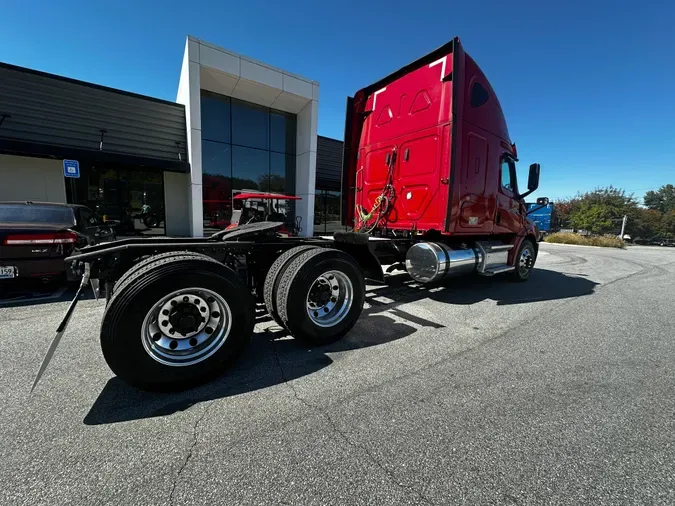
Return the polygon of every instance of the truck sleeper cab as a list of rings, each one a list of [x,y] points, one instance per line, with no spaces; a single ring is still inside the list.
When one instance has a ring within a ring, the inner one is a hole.
[[[420,238],[436,237],[447,248],[431,247],[442,257],[439,251],[465,244],[473,245],[479,270],[486,248],[475,247],[476,240],[488,241],[501,258],[495,257],[489,261],[501,272],[514,268],[517,254],[523,241],[528,238],[532,244],[532,254],[536,255],[537,228],[526,217],[527,212],[523,198],[537,188],[539,164],[531,166],[527,192],[520,194],[516,174],[517,150],[511,141],[498,98],[484,74],[456,38],[430,54],[356,93],[347,103],[343,173],[344,224],[362,231],[410,236]],[[456,253],[458,258],[466,259],[467,253]],[[414,246],[413,252],[428,247]]]
[[[520,195],[515,172],[516,150],[509,137],[499,102],[482,72],[456,39],[348,99],[343,164],[344,217],[353,230],[325,238],[294,237],[279,233],[284,223],[271,220],[241,223],[205,238],[134,238],[86,248],[66,260],[82,277],[81,285],[54,337],[33,384],[35,388],[68,324],[81,293],[91,277],[95,291],[104,285],[107,303],[99,336],[106,363],[120,379],[138,388],[150,390],[181,390],[210,380],[233,362],[251,338],[258,302],[278,324],[296,338],[316,346],[334,342],[350,331],[360,316],[365,298],[365,278],[384,282],[383,265],[406,270],[417,282],[433,283],[455,274],[477,273],[489,276],[505,272],[518,282],[528,280],[537,256],[536,229],[526,215],[523,198],[538,187],[539,164],[531,165],[527,192]]]

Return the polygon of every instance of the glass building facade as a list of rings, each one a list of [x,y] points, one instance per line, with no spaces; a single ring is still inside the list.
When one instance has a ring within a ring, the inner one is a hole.
[[[314,212],[314,235],[331,235],[335,232],[345,230],[341,223],[341,210],[342,160],[344,146],[342,141],[318,135],[317,142],[317,155]]]
[[[205,235],[229,225],[233,207],[232,197],[242,191],[288,194],[294,194],[295,187],[296,133],[296,116],[291,114],[202,90],[201,95],[202,177],[203,223]],[[290,205],[284,212],[292,220],[293,209]]]
[[[141,235],[165,235],[165,213],[163,175],[161,170],[107,163],[84,163],[80,164],[80,178],[65,178],[67,202],[85,205],[100,216],[104,221],[112,223],[118,237]]]
[[[341,192],[325,190],[320,189],[318,183],[315,196],[314,235],[331,235],[335,232],[340,231],[344,231],[347,229],[341,223]]]

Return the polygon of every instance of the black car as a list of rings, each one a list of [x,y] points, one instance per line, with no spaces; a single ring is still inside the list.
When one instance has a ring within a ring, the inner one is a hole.
[[[33,202],[0,202],[0,293],[11,286],[15,289],[36,281],[43,284],[55,281],[62,282],[70,277],[63,260],[79,248],[116,239],[112,228],[104,223],[102,219],[87,207],[80,205]]]
[[[663,246],[671,246],[671,247],[675,246],[675,239],[668,238],[664,237],[656,237],[658,238],[653,238],[650,242],[650,244],[654,245]]]

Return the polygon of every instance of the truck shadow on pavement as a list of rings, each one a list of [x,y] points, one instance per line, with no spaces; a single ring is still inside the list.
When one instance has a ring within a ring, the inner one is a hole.
[[[451,278],[444,283],[433,287],[413,282],[407,274],[392,276],[386,287],[375,290],[377,294],[395,300],[389,307],[426,299],[449,304],[468,305],[492,299],[498,306],[546,301],[578,297],[592,294],[598,283],[586,278],[585,274],[571,274],[543,269],[535,269],[527,282],[522,283],[512,282],[502,277],[467,276]]]
[[[382,345],[410,336],[421,327],[443,329],[443,325],[403,310],[400,306],[424,300],[463,305],[492,300],[499,306],[579,297],[592,294],[597,284],[586,277],[542,269],[534,271],[528,283],[514,283],[498,278],[454,278],[444,285],[431,288],[416,284],[406,274],[391,276],[387,285],[373,287],[366,293],[366,306],[359,321],[345,338],[329,346],[310,348],[296,341],[275,325],[269,326],[271,319],[261,307],[258,311],[257,322],[268,327],[254,334],[251,344],[233,367],[219,378],[203,386],[179,393],[163,394],[145,392],[132,388],[115,377],[108,381],[82,422],[87,425],[97,425],[164,416],[187,410],[199,403],[243,394],[279,385],[320,371],[334,363],[330,354]]]
[[[70,302],[73,298],[77,290],[77,286],[71,285],[64,285],[51,288],[39,290],[35,289],[22,289],[0,295],[0,308],[7,308],[32,306],[62,302]],[[86,287],[81,294],[80,300],[93,300],[95,297],[91,287]]]

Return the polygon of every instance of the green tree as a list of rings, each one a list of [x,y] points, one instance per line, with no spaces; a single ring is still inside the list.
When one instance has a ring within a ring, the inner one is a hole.
[[[606,233],[614,228],[613,213],[611,209],[608,205],[600,203],[594,203],[587,201],[582,201],[572,210],[569,221],[573,228],[588,231],[595,234]]]
[[[598,188],[590,192],[578,195],[570,201],[569,222],[572,227],[588,231],[595,234],[617,233],[619,229],[621,221],[624,215],[630,216],[635,214],[638,208],[637,203],[632,194],[628,195],[621,189],[611,186],[604,188]]]
[[[641,208],[637,208],[629,214],[626,231],[633,239],[640,238],[650,239],[663,233],[663,217],[662,213],[656,210]]]
[[[671,211],[664,213],[661,222],[661,230],[663,234],[670,237],[675,238],[675,210],[671,210]]]
[[[644,200],[644,204],[647,208],[665,213],[675,210],[675,185],[671,184],[668,184],[661,187],[656,191],[649,191],[645,193]]]
[[[560,199],[554,202],[555,208],[555,215],[557,222],[551,225],[556,226],[560,228],[567,228],[569,225],[569,221],[571,212],[574,206],[578,201],[574,199]]]

